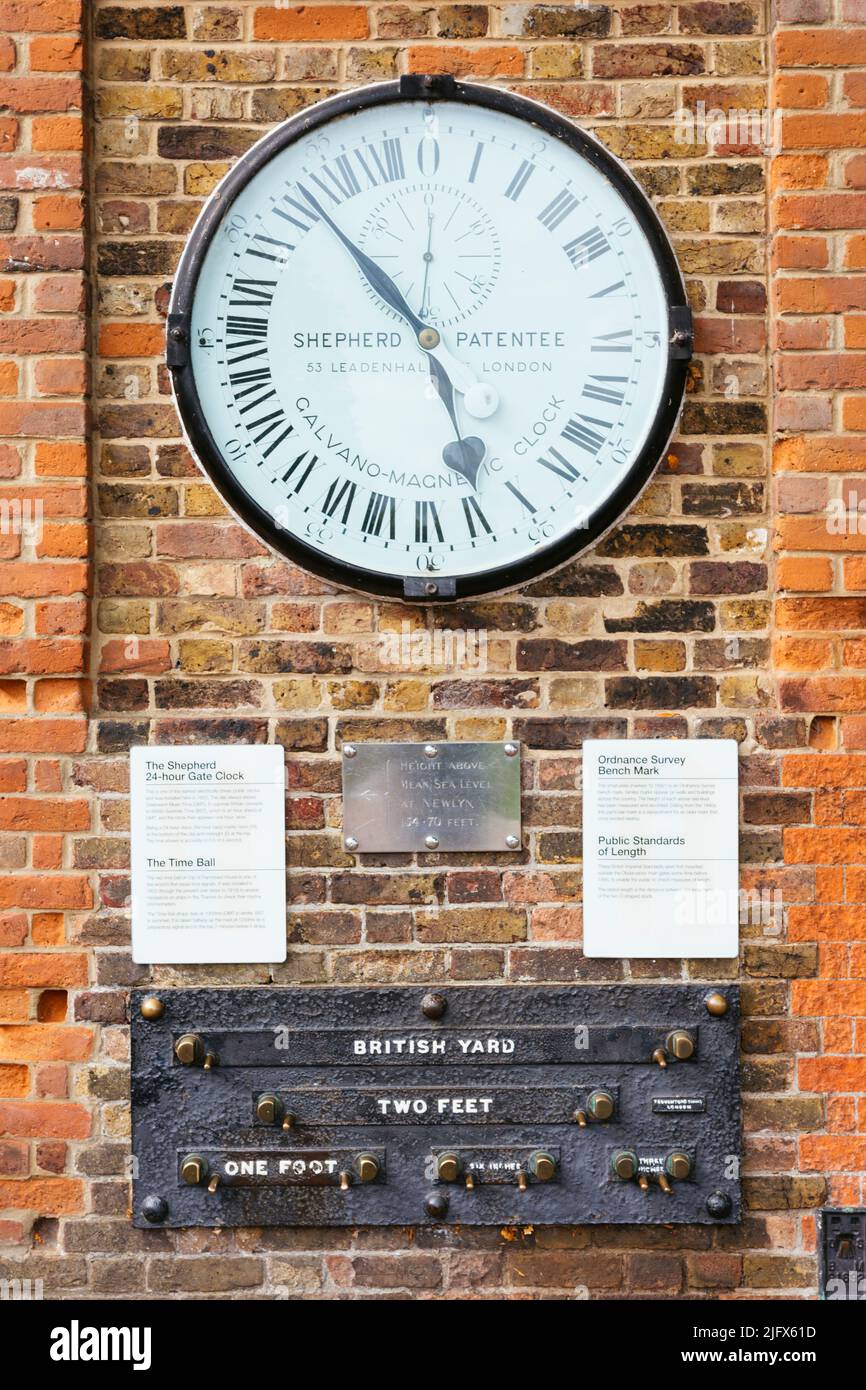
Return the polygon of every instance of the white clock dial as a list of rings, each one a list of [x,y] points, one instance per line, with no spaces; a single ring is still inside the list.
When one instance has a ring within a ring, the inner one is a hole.
[[[194,450],[241,515],[278,548],[359,588],[399,593],[406,578],[462,581],[465,592],[479,592],[490,574],[499,588],[558,563],[597,535],[639,462],[646,481],[648,440],[658,451],[672,425],[679,399],[671,402],[669,327],[670,266],[665,284],[659,249],[671,256],[650,211],[634,211],[641,197],[605,155],[598,161],[523,116],[466,101],[377,100],[368,93],[355,110],[329,118],[256,162],[257,146],[232,172],[237,194],[208,208],[182,262],[172,309],[189,317],[191,356],[174,363],[175,392]]]

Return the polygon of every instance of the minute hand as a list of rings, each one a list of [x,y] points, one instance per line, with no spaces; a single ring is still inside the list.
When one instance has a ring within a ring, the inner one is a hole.
[[[305,197],[317,213],[343,244],[354,259],[362,273],[370,285],[383,300],[409,323],[417,335],[428,327],[412,310],[394,282],[378,265],[350,240],[309,191],[304,189]]]
[[[463,394],[478,381],[471,369],[451,355],[442,343],[439,333],[415,314],[391,277],[347,237],[308,189],[304,189],[305,198],[342,243],[353,258],[370,286],[386,304],[407,321],[414,331],[419,346],[431,356],[435,355],[441,366],[449,375],[455,388]],[[422,333],[429,339],[425,342],[421,337]]]

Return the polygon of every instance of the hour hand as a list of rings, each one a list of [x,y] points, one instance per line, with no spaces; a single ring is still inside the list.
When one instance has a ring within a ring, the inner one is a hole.
[[[446,466],[462,475],[473,488],[477,488],[477,476],[486,453],[486,446],[483,440],[475,436],[461,438],[454,399],[454,389],[446,371],[434,356],[428,355],[428,362],[431,379],[449,415],[456,438],[444,447],[442,456]]]

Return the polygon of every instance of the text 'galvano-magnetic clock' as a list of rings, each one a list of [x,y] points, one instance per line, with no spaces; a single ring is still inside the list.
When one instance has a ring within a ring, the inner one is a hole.
[[[401,598],[444,600],[509,588],[548,572],[590,545],[614,523],[646,484],[671,435],[682,399],[692,334],[681,273],[658,217],[632,176],[595,140],[546,107],[503,90],[434,77],[412,77],[331,98],[291,119],[249,149],[218,187],[196,223],[178,269],[169,317],[168,354],[176,400],[191,449],[228,505],[266,544],[307,569],[349,588]]]

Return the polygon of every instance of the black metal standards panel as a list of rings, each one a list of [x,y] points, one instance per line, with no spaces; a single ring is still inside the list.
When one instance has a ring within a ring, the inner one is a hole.
[[[136,990],[131,997],[134,1223],[143,1226],[304,1226],[454,1224],[733,1223],[740,1219],[739,990],[728,985],[521,986],[417,988],[233,988]]]

